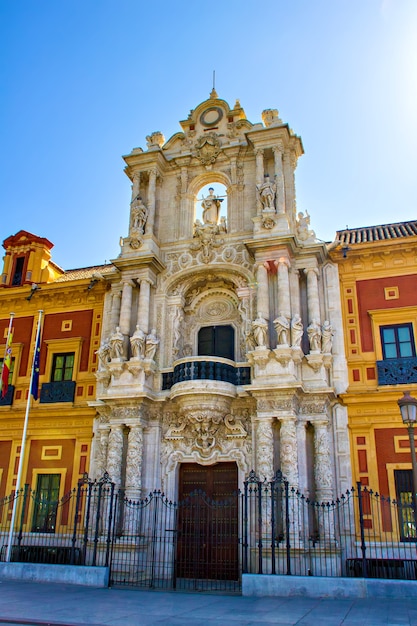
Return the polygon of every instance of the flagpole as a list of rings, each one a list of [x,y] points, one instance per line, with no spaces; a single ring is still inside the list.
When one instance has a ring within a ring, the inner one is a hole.
[[[12,329],[13,319],[16,313],[12,312],[10,314],[10,318],[7,336],[6,340],[5,351],[3,360],[2,373],[7,354],[8,347],[10,334]],[[2,378],[0,378],[0,392],[2,388]]]
[[[15,495],[10,526],[6,557],[5,561],[10,563],[14,531],[15,520],[17,512],[18,497],[22,476],[28,424],[29,415],[32,393],[32,385],[34,373],[34,369],[36,354],[41,327],[41,320],[43,311],[39,310],[38,324],[37,328],[35,344],[35,350],[34,350],[28,396],[25,415],[23,432],[22,436],[19,461],[18,470],[15,488]]]

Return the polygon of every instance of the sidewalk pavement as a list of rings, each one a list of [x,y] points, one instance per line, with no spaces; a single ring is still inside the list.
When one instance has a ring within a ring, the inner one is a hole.
[[[29,626],[77,626],[83,624],[121,626],[164,625],[177,626],[264,626],[274,624],[285,626],[293,625],[302,626],[377,626],[382,624],[392,626],[417,625],[417,604],[415,599],[388,600],[384,599],[356,599],[270,598],[255,598],[227,595],[199,594],[172,592],[157,592],[132,589],[96,588],[57,584],[6,581],[0,582],[0,626],[22,624]]]

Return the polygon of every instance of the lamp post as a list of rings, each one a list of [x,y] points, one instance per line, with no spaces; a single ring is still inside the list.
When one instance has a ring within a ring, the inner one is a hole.
[[[403,422],[407,427],[408,431],[410,445],[412,468],[412,503],[414,511],[414,517],[416,529],[417,529],[417,497],[416,493],[417,481],[417,465],[415,444],[414,435],[414,429],[417,419],[417,399],[411,396],[409,390],[403,393],[403,397],[398,400],[398,404],[400,409]]]

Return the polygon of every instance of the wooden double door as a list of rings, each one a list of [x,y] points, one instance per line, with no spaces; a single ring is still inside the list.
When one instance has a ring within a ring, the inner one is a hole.
[[[239,576],[238,557],[238,470],[235,462],[227,462],[205,467],[197,464],[181,464],[179,476],[179,492],[176,573],[177,578],[209,579],[216,580],[237,580]]]

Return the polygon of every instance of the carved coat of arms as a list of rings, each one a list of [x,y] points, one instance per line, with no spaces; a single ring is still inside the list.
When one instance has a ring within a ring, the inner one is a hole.
[[[208,165],[214,163],[221,150],[220,141],[214,133],[201,137],[196,144],[197,157],[203,165]]]

